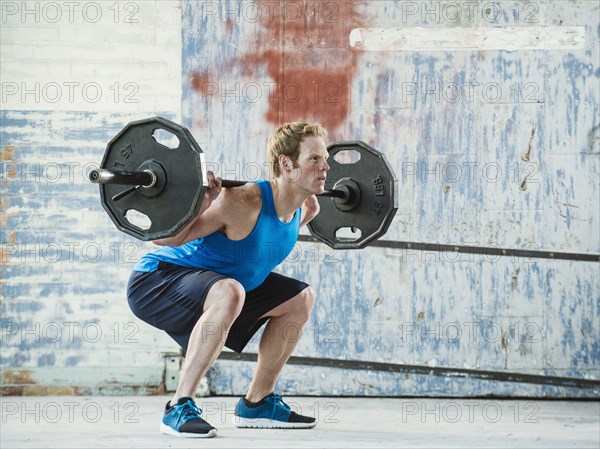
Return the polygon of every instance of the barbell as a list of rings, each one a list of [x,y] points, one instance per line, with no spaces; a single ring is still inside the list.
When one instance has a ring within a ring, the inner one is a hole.
[[[108,143],[99,169],[90,170],[88,177],[91,182],[99,184],[102,205],[118,229],[141,240],[154,240],[174,236],[198,214],[207,188],[207,168],[202,150],[187,128],[161,117],[154,117],[129,123]],[[323,193],[318,195],[320,212],[308,225],[311,235],[335,249],[359,249],[386,233],[397,210],[396,178],[384,154],[362,141],[347,141],[328,144],[330,170]],[[222,180],[222,187],[227,188],[243,185],[246,181]]]

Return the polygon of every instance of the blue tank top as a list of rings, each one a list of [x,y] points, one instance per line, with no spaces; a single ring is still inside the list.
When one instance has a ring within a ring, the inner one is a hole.
[[[246,291],[252,290],[260,285],[274,268],[288,256],[297,242],[301,217],[301,209],[297,210],[292,220],[288,223],[282,222],[276,214],[270,182],[261,180],[256,182],[260,189],[262,200],[261,210],[254,228],[248,236],[241,240],[231,240],[221,233],[217,232],[177,247],[165,246],[142,257],[134,268],[135,271],[148,272],[156,270],[160,261],[192,268],[200,268],[216,272],[236,280],[242,284]]]

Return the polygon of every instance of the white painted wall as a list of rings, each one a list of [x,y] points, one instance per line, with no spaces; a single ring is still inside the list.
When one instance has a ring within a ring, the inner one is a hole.
[[[136,113],[161,111],[178,113],[181,93],[181,9],[178,1],[101,1],[97,2],[77,1],[4,1],[0,3],[1,12],[2,110],[35,110]]]

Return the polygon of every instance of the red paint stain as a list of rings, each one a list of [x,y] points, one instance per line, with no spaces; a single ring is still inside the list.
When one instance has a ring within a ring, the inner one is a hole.
[[[311,2],[292,0],[277,2],[259,0],[256,4],[261,10],[260,25],[251,40],[256,51],[239,54],[234,59],[224,62],[217,72],[235,78],[236,73],[241,76],[253,77],[263,89],[264,98],[269,104],[264,118],[273,125],[298,120],[319,122],[331,131],[342,127],[350,112],[350,92],[360,52],[351,51],[348,41],[349,32],[356,27],[366,26],[358,10],[359,2],[347,0]],[[193,89],[206,95],[210,86],[223,82],[223,77],[219,78],[210,73],[195,73],[189,78]],[[230,29],[231,22],[224,25]],[[265,79],[265,71],[269,79]]]
[[[205,95],[212,95],[214,88],[214,79],[216,79],[215,75],[208,71],[202,72],[198,71],[194,72],[190,75],[188,80],[192,88],[196,91],[201,93]]]
[[[235,25],[235,21],[230,18],[227,18],[225,22],[226,32],[227,30],[227,35],[231,34],[234,30],[236,23]]]

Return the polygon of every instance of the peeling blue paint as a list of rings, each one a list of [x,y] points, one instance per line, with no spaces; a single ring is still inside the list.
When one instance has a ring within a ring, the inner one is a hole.
[[[66,358],[65,363],[66,366],[77,366],[83,360],[85,360],[85,358],[81,356],[71,356]]]
[[[37,362],[37,366],[39,367],[50,366],[54,366],[56,362],[56,356],[53,352],[49,354],[45,354],[38,357]]]

